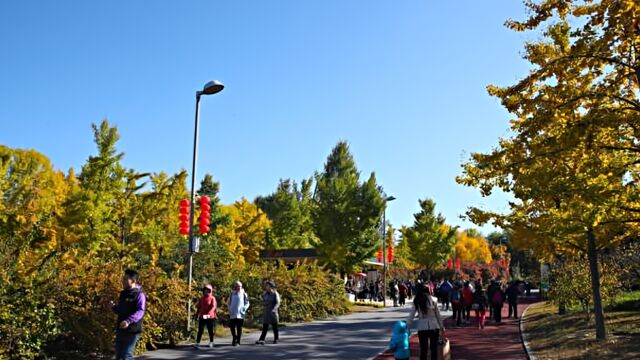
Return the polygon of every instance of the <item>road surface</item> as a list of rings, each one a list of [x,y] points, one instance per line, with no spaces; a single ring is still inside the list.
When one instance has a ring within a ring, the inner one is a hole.
[[[384,350],[388,344],[391,332],[391,328],[394,321],[406,318],[411,307],[409,302],[404,308],[387,308],[369,312],[355,313],[328,320],[297,324],[281,328],[279,344],[271,344],[273,334],[269,332],[266,345],[254,345],[260,334],[257,330],[248,334],[243,334],[242,345],[235,347],[231,347],[231,337],[216,338],[216,346],[212,349],[203,346],[198,350],[188,347],[182,347],[170,350],[160,350],[148,352],[139,359],[145,360],[186,359],[206,359],[215,358],[235,360],[313,359],[346,359],[357,360],[372,359]],[[450,315],[450,312],[442,312],[443,316]]]

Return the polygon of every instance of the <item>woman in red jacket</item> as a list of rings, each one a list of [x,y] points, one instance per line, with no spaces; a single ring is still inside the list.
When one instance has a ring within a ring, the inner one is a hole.
[[[194,345],[198,349],[205,326],[206,324],[210,340],[209,345],[211,349],[214,345],[214,334],[217,315],[217,303],[215,298],[213,295],[213,289],[212,285],[208,284],[203,287],[203,295],[197,305],[198,330],[196,342]]]

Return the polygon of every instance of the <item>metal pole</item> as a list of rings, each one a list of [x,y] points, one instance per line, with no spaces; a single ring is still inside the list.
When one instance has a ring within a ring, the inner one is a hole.
[[[191,318],[191,290],[194,247],[194,229],[193,229],[195,197],[196,166],[197,160],[198,137],[199,125],[199,108],[201,92],[199,90],[196,94],[195,125],[194,136],[193,157],[191,179],[191,190],[189,230],[189,245],[188,268],[188,294],[189,292],[188,306],[187,332],[190,332]]]
[[[386,307],[386,288],[387,284],[386,277],[386,255],[387,257],[386,250],[386,207],[387,203],[385,199],[385,207],[383,213],[383,232],[382,247],[383,269],[383,297],[382,295],[383,303],[383,307]]]

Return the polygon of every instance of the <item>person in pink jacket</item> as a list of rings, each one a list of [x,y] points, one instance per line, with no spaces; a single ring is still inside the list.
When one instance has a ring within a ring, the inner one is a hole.
[[[212,285],[208,284],[203,287],[203,295],[197,305],[198,331],[196,341],[194,347],[198,348],[201,340],[205,325],[206,325],[210,339],[209,346],[211,349],[214,345],[214,336],[217,317],[217,302],[213,293],[213,289]]]

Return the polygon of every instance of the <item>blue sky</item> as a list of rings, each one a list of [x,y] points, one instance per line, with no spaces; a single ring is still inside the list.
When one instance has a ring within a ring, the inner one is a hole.
[[[108,118],[122,133],[119,148],[127,154],[123,164],[141,171],[175,171],[190,167],[195,93],[209,79],[219,79],[227,86],[221,94],[202,98],[199,175],[209,172],[221,182],[222,200],[227,203],[272,192],[280,178],[302,179],[321,169],[330,149],[340,140],[347,140],[364,177],[374,170],[382,187],[398,199],[389,205],[387,216],[394,225],[411,224],[420,198],[431,197],[450,223],[464,227],[472,225],[458,218],[470,204],[499,210],[505,208],[504,197],[482,199],[476,190],[457,185],[454,180],[469,152],[489,150],[507,132],[509,115],[485,90],[486,84],[510,85],[527,73],[528,65],[520,57],[525,36],[502,27],[505,19],[525,17],[521,1],[382,1],[378,0],[166,1],[1,1],[0,5],[0,143],[11,147],[34,148],[49,156],[58,169],[79,168],[95,150],[89,124]]]

